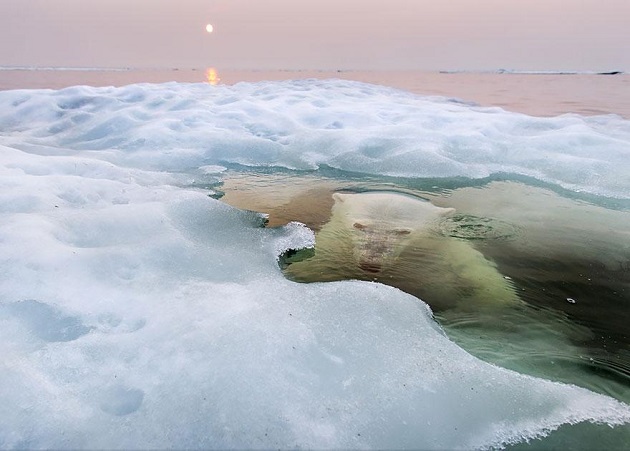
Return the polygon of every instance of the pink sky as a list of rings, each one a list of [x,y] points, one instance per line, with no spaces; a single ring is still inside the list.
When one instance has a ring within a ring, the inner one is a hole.
[[[318,0],[0,0],[0,66],[147,67],[176,67],[187,68],[213,66],[225,69],[404,69],[438,70],[449,69],[488,70],[500,68],[531,70],[630,70],[630,0]],[[212,23],[216,30],[211,35],[205,32],[205,23]]]

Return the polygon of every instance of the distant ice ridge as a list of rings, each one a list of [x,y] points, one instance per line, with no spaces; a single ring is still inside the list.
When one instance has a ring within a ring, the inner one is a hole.
[[[587,117],[568,115],[550,118],[537,118],[493,108],[485,108],[421,97],[393,89],[355,82],[306,80],[289,82],[242,83],[232,86],[212,86],[205,84],[132,85],[120,88],[73,87],[58,91],[32,90],[0,92],[0,128],[3,132],[2,142],[24,148],[30,145],[98,152],[96,158],[127,164],[166,170],[186,170],[193,167],[236,163],[253,166],[279,166],[298,169],[312,169],[325,165],[354,172],[412,177],[436,177],[459,176],[478,178],[501,172],[530,176],[569,189],[618,198],[630,198],[630,122],[614,115]]]
[[[389,128],[372,124],[376,113],[361,110],[363,96],[386,105],[399,98],[400,108],[415,110],[422,101],[395,91],[363,85],[331,82],[239,86],[220,90],[198,85],[139,86],[117,89],[74,88],[62,91],[17,91],[0,94],[0,356],[0,449],[9,448],[359,448],[466,449],[499,446],[547,434],[561,425],[587,421],[612,425],[630,423],[630,406],[580,388],[525,376],[481,362],[447,339],[432,319],[430,309],[420,300],[384,285],[354,281],[300,285],[282,277],[276,258],[284,250],[313,246],[313,233],[296,222],[278,229],[265,229],[261,214],[236,210],[186,185],[185,178],[221,176],[221,162],[241,158],[256,164],[270,164],[275,141],[255,135],[254,117],[263,131],[293,129],[307,135],[322,131],[314,125],[306,128],[309,95],[330,96],[331,114],[356,136]],[[427,104],[432,109],[522,119],[499,111],[480,113],[450,104]],[[270,91],[268,100],[252,101],[248,90]],[[311,107],[319,114],[310,119],[325,122],[324,107]],[[292,143],[294,158],[301,163],[298,144]],[[232,110],[222,110],[232,92]],[[304,137],[304,146],[315,145]]]

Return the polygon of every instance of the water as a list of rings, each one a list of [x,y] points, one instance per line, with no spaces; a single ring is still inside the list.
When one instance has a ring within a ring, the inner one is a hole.
[[[290,279],[306,282],[352,279],[376,281],[397,287],[422,299],[432,307],[436,318],[451,338],[471,353],[487,361],[525,373],[574,384],[630,402],[630,210],[624,207],[608,208],[604,198],[597,204],[575,196],[561,195],[543,186],[536,186],[518,181],[491,181],[473,186],[453,186],[455,181],[371,179],[353,179],[340,173],[326,177],[318,173],[265,172],[235,172],[227,173],[222,188],[224,201],[238,207],[268,213],[270,228],[293,220],[302,221],[317,232],[315,250],[287,256],[284,272]],[[347,234],[327,230],[336,193],[382,192],[417,196],[439,207],[454,208],[456,212],[436,222],[422,243],[405,248],[392,264],[376,269],[361,267],[352,257],[353,245]]]

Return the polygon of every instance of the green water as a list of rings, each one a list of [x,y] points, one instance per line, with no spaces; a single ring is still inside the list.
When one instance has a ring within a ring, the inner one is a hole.
[[[353,279],[376,281],[397,287],[427,302],[449,337],[469,352],[489,362],[527,374],[578,385],[630,404],[630,208],[621,201],[588,197],[519,180],[490,180],[465,183],[465,180],[402,180],[356,177],[351,174],[298,174],[271,171],[267,173],[227,172],[223,188],[225,201],[239,207],[269,213],[270,227],[294,220],[303,222],[317,232],[315,251],[302,251],[286,256],[282,263],[286,276],[295,281],[308,282]],[[419,202],[429,201],[436,206],[455,209],[454,213],[432,223],[422,239],[404,247],[390,264],[368,269],[357,263],[348,231],[340,232],[332,226],[333,192],[352,193],[376,191],[417,197]],[[589,448],[588,442],[574,437],[600,435],[606,437],[599,448],[625,448],[630,442],[630,426],[612,429],[605,426],[582,425],[562,428],[543,440],[518,446],[542,448],[560,447],[575,442],[575,447]]]

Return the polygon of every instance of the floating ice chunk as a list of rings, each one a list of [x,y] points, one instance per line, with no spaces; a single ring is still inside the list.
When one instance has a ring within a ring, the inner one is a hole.
[[[315,243],[315,238],[314,233],[303,224],[296,222],[292,222],[280,229],[276,229],[277,236],[275,238],[274,254],[278,257],[283,253],[288,251],[314,247]]]

